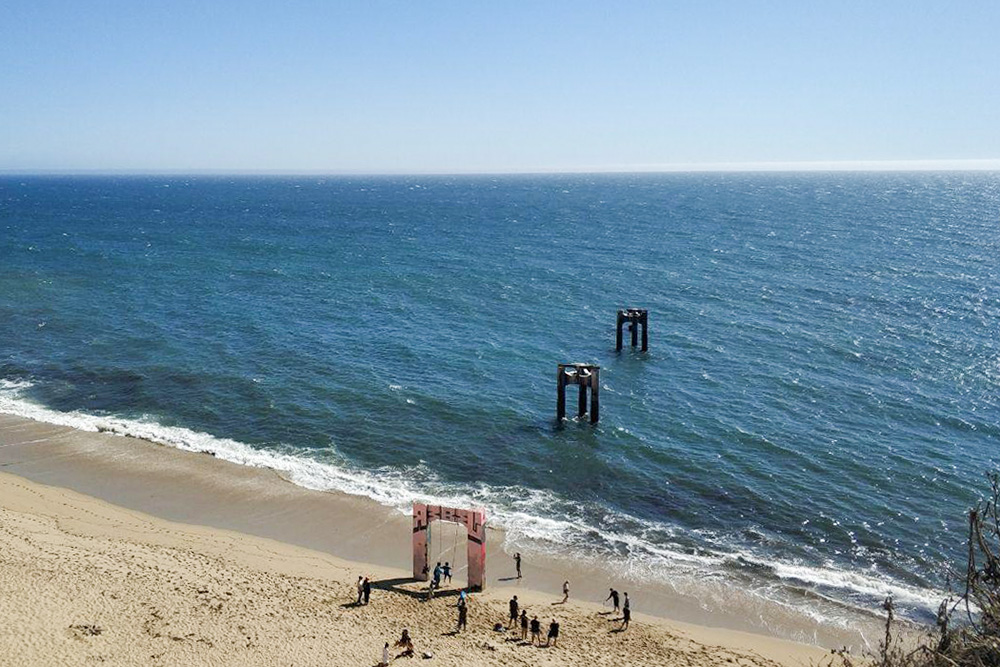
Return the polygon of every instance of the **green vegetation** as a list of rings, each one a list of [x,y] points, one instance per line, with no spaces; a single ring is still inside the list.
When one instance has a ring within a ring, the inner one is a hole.
[[[866,657],[862,662],[883,667],[1000,667],[1000,507],[1000,475],[993,473],[988,476],[991,488],[991,495],[968,512],[967,564],[964,572],[957,572],[954,580],[961,581],[963,590],[944,600],[939,608],[935,631],[915,644],[905,641],[899,633],[894,634],[895,625],[892,598],[887,599],[883,606],[887,613],[884,637],[877,655]],[[836,651],[844,667],[857,667],[861,662],[843,651]]]

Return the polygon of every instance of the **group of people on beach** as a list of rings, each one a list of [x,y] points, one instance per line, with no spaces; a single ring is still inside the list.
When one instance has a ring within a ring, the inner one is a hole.
[[[541,645],[541,623],[538,618],[537,614],[529,621],[526,609],[520,607],[517,595],[514,595],[509,602],[509,627],[516,631],[519,624],[521,640],[528,643],[529,627],[531,634],[530,645]],[[544,646],[557,646],[559,631],[559,622],[553,618],[549,626],[547,638]]]
[[[609,590],[609,596],[605,599],[605,603],[610,600],[613,604],[613,609],[615,613],[621,611],[622,615],[622,624],[619,630],[625,630],[629,625],[631,613],[629,597],[627,592],[624,593],[624,605],[620,607],[620,597],[619,592],[612,587]]]
[[[430,585],[431,590],[435,590],[440,589],[443,581],[447,581],[447,583],[451,583],[452,579],[452,570],[449,562],[445,562],[443,566],[439,561],[433,570],[431,586]]]
[[[508,628],[497,622],[493,629],[501,632],[509,628],[515,632],[520,628],[520,638],[524,643],[543,647],[558,646],[560,627],[558,620],[553,618],[549,625],[545,643],[541,643],[542,624],[536,613],[529,621],[527,610],[521,606],[516,594],[509,600]],[[622,624],[617,631],[622,631],[628,628],[631,616],[630,600],[627,592],[621,594],[612,586],[604,602],[612,601],[614,613],[621,613]],[[462,589],[459,593],[456,605],[458,614],[457,625],[454,634],[467,630],[469,605],[470,599],[466,589]],[[429,588],[430,594],[441,587],[443,581],[451,582],[452,574],[450,563],[446,562],[442,565],[439,561],[433,571]],[[408,629],[404,629],[400,638],[393,646],[404,649],[397,657],[412,657],[414,653],[414,645]],[[358,604],[368,604],[370,592],[370,583],[367,577],[359,577],[358,586]],[[383,647],[381,667],[387,667],[390,660],[390,645],[387,641]],[[555,604],[564,604],[568,602],[570,593],[570,583],[567,579],[562,586],[563,599]],[[515,553],[514,558],[517,579],[522,579],[521,562],[521,553]]]

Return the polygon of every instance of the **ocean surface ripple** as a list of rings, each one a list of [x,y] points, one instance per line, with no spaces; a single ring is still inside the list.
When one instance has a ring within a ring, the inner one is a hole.
[[[0,177],[0,411],[83,428],[129,434],[249,465],[272,467],[303,487],[361,494],[403,509],[416,498],[483,505],[518,547],[607,561],[637,577],[660,577],[680,589],[723,580],[781,603],[869,608],[890,591],[911,617],[929,619],[940,601],[948,564],[961,558],[964,514],[984,490],[984,472],[1000,467],[1000,352],[997,348],[1000,175],[992,173],[916,174],[749,174],[455,177]],[[602,366],[602,423],[554,423],[556,363],[589,361]],[[614,352],[614,310],[629,305],[649,308],[651,350]]]

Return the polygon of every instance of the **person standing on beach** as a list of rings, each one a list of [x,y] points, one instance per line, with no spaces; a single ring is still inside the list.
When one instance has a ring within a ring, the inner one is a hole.
[[[531,644],[535,646],[536,640],[540,646],[540,622],[537,617],[537,615],[534,615],[530,623],[531,635]]]
[[[613,601],[614,612],[618,612],[620,608],[620,604],[619,593],[615,589],[611,588],[608,598],[606,598],[605,603],[609,600]]]
[[[520,618],[521,636],[522,642],[527,640],[528,627],[529,623],[526,611],[522,610]]]
[[[564,605],[568,601],[569,595],[569,580],[565,580],[562,588],[564,595],[562,602]]]
[[[512,628],[516,626],[518,620],[519,610],[519,605],[517,596],[515,594],[509,602],[509,623]]]
[[[441,579],[443,570],[440,562],[438,562],[435,567],[433,573],[433,578],[432,585],[434,589],[440,588]]]
[[[381,662],[379,663],[379,667],[388,667],[390,660],[390,652],[389,643],[385,642],[382,652]]]
[[[465,604],[460,604],[458,608],[458,623],[456,633],[461,631],[467,628],[467,614],[468,606]]]
[[[445,562],[445,563],[442,569],[443,578],[450,584],[452,580],[452,576],[451,567],[449,562]]]
[[[364,591],[363,582],[364,577],[360,576],[359,577],[356,587],[357,589],[357,598],[356,605],[361,605],[363,600],[363,595]]]
[[[521,567],[521,555],[518,551],[514,556],[516,571],[516,578],[518,579],[522,578]]]
[[[559,633],[559,624],[554,618],[550,625],[548,633],[547,640],[545,646],[549,646],[549,642],[551,641],[553,647],[557,646],[558,637]]]
[[[626,599],[626,604],[623,610],[622,624],[619,630],[622,631],[626,629],[629,625],[631,613]]]
[[[369,578],[365,576],[363,583],[363,604],[368,606],[371,592],[371,583]]]

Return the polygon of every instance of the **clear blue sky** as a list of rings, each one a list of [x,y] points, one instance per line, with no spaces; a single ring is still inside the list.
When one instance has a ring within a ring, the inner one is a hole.
[[[200,1],[5,0],[0,8],[0,170],[224,170],[388,172],[629,169],[673,165],[810,161],[987,160],[1000,158],[1000,2],[893,0],[752,2],[418,1],[358,0],[354,2]]]

